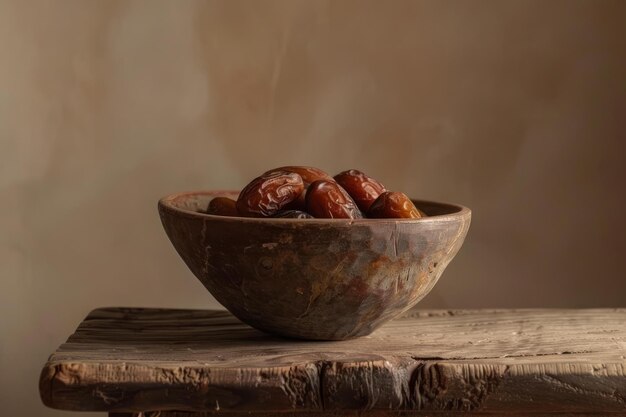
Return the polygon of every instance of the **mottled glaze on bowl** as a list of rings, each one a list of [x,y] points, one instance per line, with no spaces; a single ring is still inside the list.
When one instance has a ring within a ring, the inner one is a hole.
[[[322,340],[340,340],[367,335],[384,323],[412,307],[430,291],[461,246],[469,228],[471,216],[470,210],[459,205],[413,200],[417,206],[430,216],[422,219],[362,219],[356,220],[222,217],[203,213],[212,197],[219,196],[237,197],[237,191],[201,191],[175,194],[161,199],[158,206],[161,219],[168,237],[188,267],[218,301],[242,321],[260,330],[287,337]]]

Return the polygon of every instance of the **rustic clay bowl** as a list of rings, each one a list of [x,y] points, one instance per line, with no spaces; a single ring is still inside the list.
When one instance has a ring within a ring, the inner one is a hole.
[[[429,292],[461,246],[470,225],[471,211],[462,206],[416,200],[416,205],[431,217],[415,220],[375,219],[346,220],[340,219],[270,219],[227,217],[203,214],[211,198],[220,195],[236,198],[238,192],[214,191],[178,193],[159,200],[159,213],[167,235],[186,264],[216,299],[242,321],[260,330],[279,335],[305,339],[338,340],[367,335],[379,326],[413,306]]]

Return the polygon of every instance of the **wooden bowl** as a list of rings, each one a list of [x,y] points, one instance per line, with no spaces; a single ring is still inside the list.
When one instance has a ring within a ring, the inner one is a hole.
[[[310,219],[226,217],[204,214],[209,201],[216,196],[237,197],[238,192],[220,191],[178,193],[161,199],[158,206],[164,228],[176,250],[193,273],[219,302],[242,321],[260,330],[288,337],[323,340],[340,340],[367,335],[384,323],[412,307],[430,291],[461,246],[470,225],[471,213],[469,209],[458,205],[415,200],[416,205],[430,216],[418,220],[378,219]]]

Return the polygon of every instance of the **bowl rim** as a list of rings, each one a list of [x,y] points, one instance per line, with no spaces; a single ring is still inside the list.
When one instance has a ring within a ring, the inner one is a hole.
[[[202,195],[215,196],[222,196],[227,194],[238,195],[239,190],[228,190],[219,189],[215,190],[207,190],[187,191],[179,192],[167,195],[159,199],[158,204],[159,211],[166,210],[186,217],[216,220],[228,222],[239,222],[267,224],[335,224],[339,225],[350,224],[379,224],[400,223],[404,224],[423,223],[445,222],[458,220],[462,218],[471,218],[471,210],[467,207],[459,204],[429,200],[415,199],[411,198],[412,202],[446,206],[456,209],[454,212],[440,215],[436,215],[415,219],[382,218],[378,219],[372,218],[350,219],[320,218],[305,219],[289,218],[255,217],[227,216],[214,215],[181,208],[172,203],[173,201],[182,197],[190,197]]]

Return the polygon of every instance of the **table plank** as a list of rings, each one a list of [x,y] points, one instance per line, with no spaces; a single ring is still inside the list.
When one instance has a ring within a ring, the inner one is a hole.
[[[224,311],[105,308],[91,312],[77,330],[50,358],[41,374],[40,391],[44,403],[51,407],[70,410],[134,412],[151,410],[269,412],[340,410],[372,410],[505,412],[512,410],[529,413],[626,412],[626,309],[553,310],[549,309],[503,310],[415,310],[381,328],[370,336],[342,342],[317,342],[290,340],[270,336],[249,328]]]
[[[230,417],[500,417],[501,414],[488,413],[467,411],[467,412],[444,411],[438,412],[416,411],[415,410],[405,411],[373,410],[365,411],[343,410],[327,410],[329,411],[307,412],[298,411],[282,412],[220,412],[222,411],[200,412],[163,411],[132,413],[110,413],[108,417],[217,417],[221,416]],[[606,417],[623,417],[626,413],[608,413],[603,412],[597,413],[560,412],[554,413],[538,413],[515,412],[503,414],[506,416],[517,417]]]

